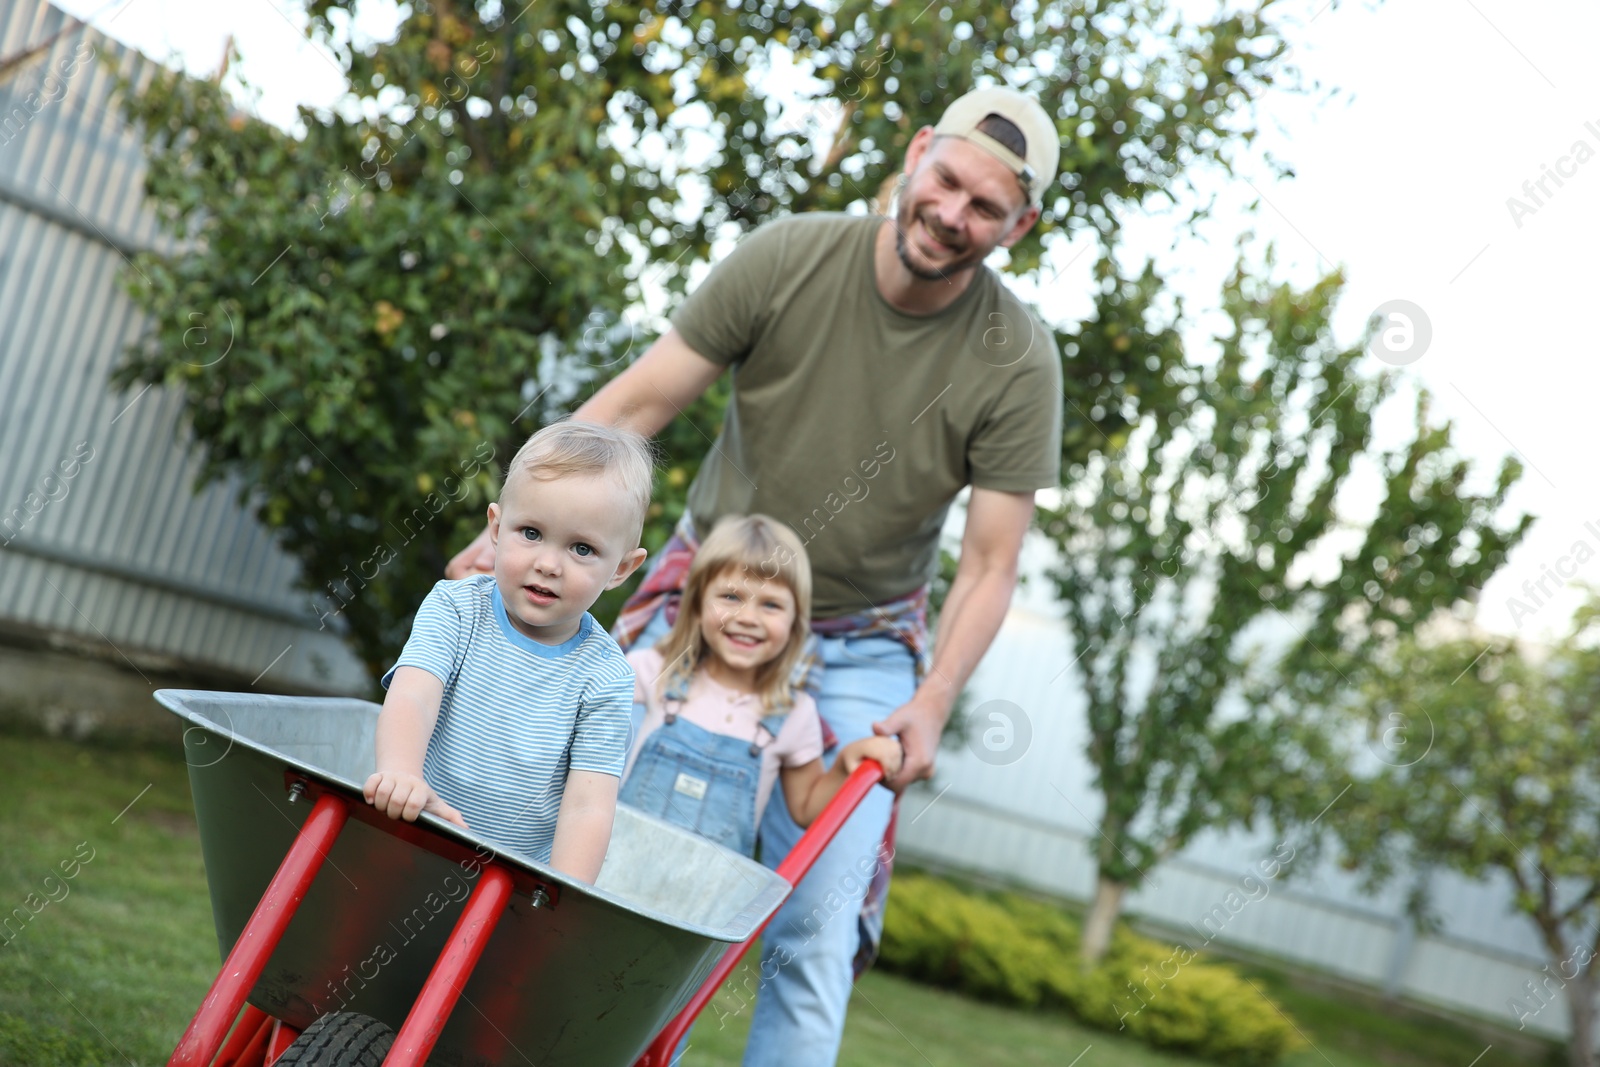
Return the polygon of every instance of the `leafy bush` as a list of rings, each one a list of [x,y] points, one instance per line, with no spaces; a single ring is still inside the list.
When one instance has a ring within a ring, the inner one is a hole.
[[[1269,1067],[1300,1043],[1290,1021],[1272,1001],[1226,966],[1205,962],[1190,951],[1118,929],[1107,957],[1093,970],[1084,969],[1079,953],[1079,923],[1056,907],[1010,894],[979,894],[927,875],[906,872],[896,877],[886,918],[881,963],[891,971],[983,999],[1025,1007],[1064,1010],[1093,1027],[1126,1032],[1152,1046],[1186,1052],[1238,1067]]]

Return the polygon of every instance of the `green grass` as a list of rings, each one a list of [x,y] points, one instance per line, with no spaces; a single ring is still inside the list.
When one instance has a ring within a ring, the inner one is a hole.
[[[1234,963],[1234,967],[1281,1005],[1315,1047],[1285,1062],[1287,1067],[1314,1067],[1331,1062],[1336,1067],[1377,1064],[1387,1067],[1434,1067],[1438,1065],[1501,1067],[1566,1064],[1565,1051],[1555,1044],[1489,1026],[1471,1029],[1420,1010],[1384,1005],[1375,994],[1342,990],[1332,994],[1327,981],[1294,976],[1260,965]]]
[[[1077,1026],[1061,1017],[986,1004],[873,971],[856,984],[839,1061],[840,1067],[880,1067],[885,1064],[928,1065],[935,1067],[1065,1067],[1091,1044],[1095,1051],[1083,1060],[1083,1067],[1189,1067],[1201,1061],[1158,1053],[1127,1039]],[[693,1032],[683,1067],[736,1067],[740,1061],[751,1012],[735,996],[724,993],[709,1007]]]
[[[86,747],[44,738],[0,738],[0,781],[7,783],[5,813],[0,819],[0,906],[11,919],[0,955],[0,1062],[46,1067],[54,1063],[163,1063],[218,968],[217,950],[184,764],[176,755]],[[60,863],[93,853],[72,879],[62,880]]]
[[[42,738],[0,737],[0,779],[7,787],[0,841],[0,916],[22,908],[0,942],[0,1067],[78,1067],[90,1064],[157,1065],[166,1059],[217,970],[218,958],[185,769],[178,754],[88,747]],[[973,1067],[977,1065],[1064,1067],[1091,1045],[1082,1067],[1152,1067],[1199,1062],[1159,1053],[1114,1034],[1082,1028],[1061,1015],[1006,1009],[874,972],[856,986],[839,1063],[844,1067],[891,1064]],[[1466,1067],[1490,1041],[1451,1023],[1382,1009],[1367,997],[1334,993],[1266,966],[1244,965],[1239,968],[1286,1009],[1312,1044],[1284,1061],[1285,1067]],[[738,1063],[751,1012],[734,994],[724,991],[696,1028],[686,1067],[732,1067]],[[1530,1061],[1497,1045],[1476,1066],[1502,1067]],[[93,849],[93,857],[69,880],[60,880],[60,864]],[[60,898],[31,913],[27,897],[38,907],[48,892]]]
[[[874,971],[857,984],[848,1019],[839,1067],[873,1067],[887,1063],[941,1067],[1067,1067],[1079,1053],[1092,1046],[1081,1067],[1193,1067],[1203,1061],[1156,1051],[1118,1035],[1079,1026],[1059,1015],[1013,1009],[979,1002]],[[1525,1067],[1543,1062],[1566,1063],[1556,1049],[1506,1035],[1481,1036],[1455,1023],[1408,1010],[1382,1010],[1362,994],[1330,996],[1316,979],[1300,979],[1260,965],[1241,965],[1236,968],[1288,1011],[1309,1045],[1284,1059],[1280,1067]],[[750,1014],[736,994],[725,992],[712,1002],[693,1032],[683,1067],[738,1067]],[[754,974],[730,982],[736,988],[751,988]]]

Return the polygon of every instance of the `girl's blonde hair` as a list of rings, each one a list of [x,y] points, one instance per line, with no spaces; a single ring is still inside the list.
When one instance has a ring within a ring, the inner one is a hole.
[[[668,667],[657,684],[663,692],[676,680],[688,681],[707,653],[701,625],[702,602],[708,584],[730,570],[742,573],[752,584],[767,579],[787,586],[795,598],[796,618],[787,642],[780,654],[757,669],[756,686],[766,715],[785,710],[793,703],[791,676],[802,655],[810,632],[811,572],[804,544],[788,526],[762,514],[745,516],[727,516],[718,522],[696,552],[683,591],[678,614],[671,631],[656,645]]]

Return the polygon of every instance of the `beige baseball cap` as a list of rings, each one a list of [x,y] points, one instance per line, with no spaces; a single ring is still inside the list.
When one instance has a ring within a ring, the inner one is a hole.
[[[1010,88],[992,87],[970,91],[950,104],[935,127],[935,135],[959,137],[991,153],[1016,174],[1031,204],[1041,206],[1044,193],[1055,180],[1060,154],[1059,133],[1053,121],[1034,97]],[[1020,156],[977,127],[992,114],[1006,119],[1020,130],[1025,140],[1026,152]]]

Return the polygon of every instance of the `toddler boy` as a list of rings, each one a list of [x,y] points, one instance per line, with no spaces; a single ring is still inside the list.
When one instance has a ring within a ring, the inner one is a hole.
[[[388,691],[377,725],[376,770],[363,786],[367,801],[391,817],[414,821],[423,810],[470,829],[498,845],[592,883],[606,854],[628,742],[634,687],[634,674],[618,646],[587,611],[603,591],[622,583],[645,559],[639,536],[651,493],[652,458],[644,438],[628,432],[570,420],[545,427],[530,438],[512,460],[499,500],[487,508],[495,553],[494,574],[437,583],[417,612],[411,635],[396,664],[381,680]]]

